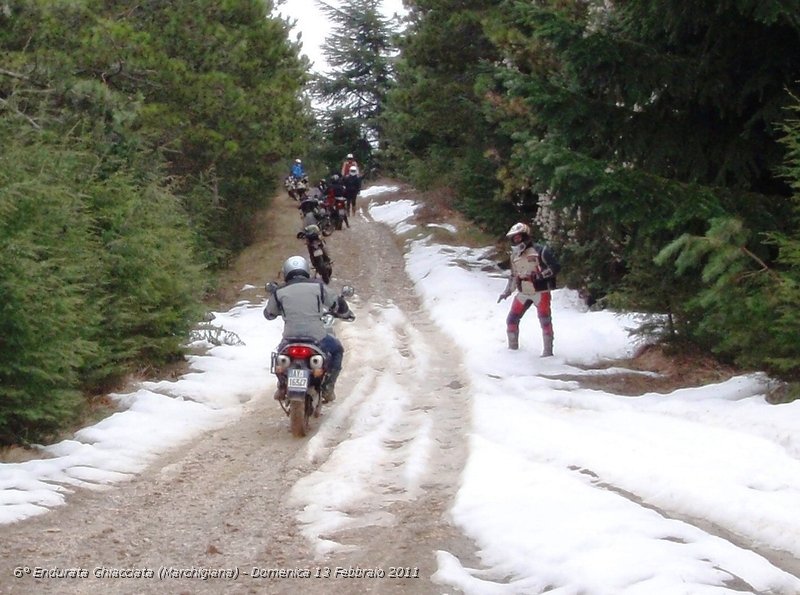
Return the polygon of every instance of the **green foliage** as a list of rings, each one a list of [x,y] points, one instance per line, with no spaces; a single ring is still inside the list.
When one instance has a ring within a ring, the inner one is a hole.
[[[0,291],[3,305],[0,314],[0,444],[41,439],[75,417],[82,407],[81,392],[106,388],[134,368],[162,364],[182,354],[184,339],[198,317],[202,280],[193,249],[188,220],[175,196],[134,171],[119,169],[112,175],[105,173],[109,166],[85,148],[94,146],[76,141],[63,144],[13,138],[9,127],[3,127],[4,154],[0,159]]]
[[[345,155],[352,152],[362,166],[362,173],[368,173],[384,167],[380,156],[385,144],[382,116],[387,93],[393,82],[394,24],[383,16],[380,8],[381,0],[355,0],[340,7],[319,0],[318,5],[327,16],[331,26],[322,47],[326,62],[325,72],[315,75],[311,91],[320,105],[318,112],[320,123],[321,145],[317,152],[330,171],[338,171]]]
[[[146,2],[132,6],[124,2],[9,0],[0,12],[0,46],[5,60],[0,75],[0,223],[2,250],[0,257],[0,347],[0,444],[42,438],[70,421],[82,406],[81,393],[107,389],[130,371],[160,365],[180,356],[187,332],[198,318],[208,266],[217,266],[248,241],[255,210],[265,203],[289,156],[303,151],[311,112],[299,93],[307,79],[296,46],[288,42],[288,24],[271,15],[272,3],[253,0]]]
[[[492,98],[493,116],[514,141],[507,176],[531,187],[536,194],[551,196],[565,227],[560,234],[566,257],[581,280],[617,306],[664,314],[641,330],[713,347],[722,356],[749,365],[765,360],[757,346],[769,345],[772,353],[781,351],[766,336],[775,337],[768,313],[775,307],[773,273],[764,272],[776,265],[776,250],[765,241],[770,232],[789,232],[794,225],[788,211],[788,187],[777,173],[785,153],[777,135],[790,97],[786,90],[796,88],[800,69],[799,21],[778,2],[697,3],[636,1],[609,5],[560,0],[532,3],[508,0],[487,27],[506,60],[496,74],[504,90]]]
[[[402,164],[400,171],[421,187],[441,185],[459,189],[459,205],[472,218],[494,229],[513,218],[532,220],[544,237],[560,247],[566,280],[617,307],[653,314],[639,331],[663,338],[696,343],[742,365],[757,365],[786,376],[797,372],[797,214],[792,212],[791,189],[800,179],[797,123],[786,124],[800,81],[800,12],[779,0],[738,0],[734,2],[633,1],[612,3],[575,0],[451,2],[447,0],[415,1],[385,116],[391,154]]]
[[[319,129],[317,132],[318,140],[309,156],[315,162],[323,164],[320,177],[326,177],[335,173],[339,173],[346,154],[352,153],[359,164],[362,164],[362,175],[366,174],[370,168],[375,165],[372,147],[364,137],[362,127],[357,119],[352,117],[350,112],[343,108],[323,110],[320,115]]]
[[[335,110],[347,110],[363,129],[367,139],[380,132],[379,117],[383,109],[384,99],[392,81],[391,55],[394,51],[391,24],[382,14],[380,8],[381,0],[353,0],[340,8],[322,1],[317,2],[332,25],[323,45],[323,53],[327,62],[326,73],[317,75],[314,82],[314,95],[324,104]]]
[[[99,262],[103,270],[99,298],[101,321],[97,329],[95,341],[103,346],[100,356],[85,367],[84,382],[90,385],[102,385],[125,371],[130,365],[163,364],[181,355],[188,332],[201,315],[199,300],[203,288],[200,268],[196,262],[187,218],[175,196],[155,182],[137,183],[128,172],[121,172],[92,184],[88,188],[87,202],[94,216],[97,239],[102,251]]]
[[[497,58],[497,54],[484,33],[482,21],[497,2],[474,0],[466,3],[449,0],[428,0],[414,3],[410,8],[409,25],[401,41],[401,57],[397,65],[397,83],[388,95],[384,129],[388,147],[386,159],[401,174],[421,189],[449,188],[457,195],[457,207],[485,228],[499,234],[517,214],[516,204],[496,202],[495,197],[501,187],[497,178],[506,150],[506,140],[484,116],[483,99],[488,91],[483,83],[491,69],[488,63]]]
[[[113,71],[105,79],[111,87],[127,94],[140,93],[143,105],[139,132],[153,145],[165,148],[170,172],[178,183],[175,190],[192,198],[185,204],[200,234],[214,239],[216,248],[238,251],[251,239],[253,215],[276,189],[275,184],[288,157],[306,152],[305,133],[312,120],[299,94],[307,78],[296,47],[288,42],[288,25],[270,14],[271,4],[255,0],[232,0],[222,3],[212,0],[182,0],[174,2],[141,4],[121,26],[118,16],[126,3],[114,7],[105,2],[99,12],[107,18],[99,19],[86,41],[92,72]],[[197,190],[197,186],[213,189],[210,194]]]
[[[72,182],[74,173],[86,164],[86,156],[39,144],[21,148],[10,142],[8,135],[3,135],[4,152],[0,158],[0,320],[0,444],[31,440],[52,431],[77,414],[81,405],[78,370],[92,358],[96,347],[84,331],[97,321],[87,295],[99,275],[95,258],[98,247],[92,240],[90,218]]]

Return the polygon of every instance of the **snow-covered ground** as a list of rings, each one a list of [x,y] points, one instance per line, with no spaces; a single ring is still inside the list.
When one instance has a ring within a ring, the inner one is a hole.
[[[584,374],[582,366],[604,358],[626,356],[635,349],[626,330],[633,319],[606,311],[588,312],[572,291],[554,291],[555,358],[540,358],[541,342],[535,311],[528,312],[521,325],[521,350],[510,353],[504,343],[508,302],[495,304],[506,283],[500,274],[486,273],[489,250],[435,244],[428,228],[415,226],[410,218],[417,205],[409,200],[370,205],[370,215],[406,236],[406,269],[434,322],[462,348],[468,377],[473,426],[468,429],[470,453],[451,515],[458,527],[478,545],[482,569],[468,568],[451,552],[439,551],[435,582],[470,593],[652,594],[751,592],[800,594],[800,581],[744,546],[779,550],[800,559],[800,403],[770,405],[764,400],[765,376],[741,376],[720,384],[634,398],[585,389],[554,376]],[[49,458],[0,466],[0,523],[14,522],[63,504],[72,486],[102,488],[137,474],[159,453],[214,427],[233,422],[242,412],[243,403],[272,382],[266,355],[279,342],[281,325],[266,323],[259,304],[242,303],[212,321],[225,341],[191,360],[194,371],[176,382],[144,383],[136,393],[113,396],[127,408],[63,442],[44,448]],[[332,478],[357,476],[372,447],[371,440],[359,440],[359,456],[328,456],[326,472],[303,477],[304,491],[330,490]],[[334,503],[309,521],[311,539],[336,522],[350,499],[365,496],[352,486],[337,491]],[[421,440],[407,462],[409,477],[423,469],[431,443]],[[396,313],[385,308],[382,321],[388,328],[403,324]],[[364,200],[389,189],[372,186],[361,193]],[[740,545],[708,532],[713,525]],[[381,391],[391,397],[392,383],[387,380]],[[347,333],[358,339],[358,322]],[[353,447],[358,435],[338,447]]]

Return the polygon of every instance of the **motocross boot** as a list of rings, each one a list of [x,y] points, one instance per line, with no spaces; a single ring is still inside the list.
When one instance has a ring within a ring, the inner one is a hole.
[[[508,344],[508,348],[512,350],[517,350],[519,347],[519,335],[518,331],[508,331],[507,334]]]
[[[329,372],[321,388],[321,398],[324,403],[329,403],[334,401],[336,397],[335,392],[335,384],[340,372],[339,370],[334,372]]]
[[[554,335],[543,335],[543,351],[541,357],[553,357],[553,347]]]

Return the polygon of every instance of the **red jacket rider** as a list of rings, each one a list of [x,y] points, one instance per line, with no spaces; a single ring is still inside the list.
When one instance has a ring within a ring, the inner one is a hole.
[[[348,174],[351,167],[356,167],[358,176],[360,173],[360,169],[358,163],[355,159],[352,153],[348,153],[345,160],[342,165],[341,172],[341,176],[344,177]]]
[[[523,223],[517,223],[511,227],[506,236],[512,244],[511,259],[511,276],[505,289],[498,298],[498,302],[509,297],[515,288],[518,292],[513,301],[506,321],[508,344],[509,349],[515,350],[519,348],[519,325],[522,317],[533,304],[536,308],[543,338],[543,348],[542,357],[552,356],[554,335],[551,312],[551,289],[555,288],[555,273],[542,256],[543,247],[532,242],[530,235],[530,227]]]

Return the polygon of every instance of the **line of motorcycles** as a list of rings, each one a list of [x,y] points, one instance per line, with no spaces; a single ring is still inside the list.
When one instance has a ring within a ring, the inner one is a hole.
[[[270,372],[276,376],[279,386],[286,386],[286,393],[278,402],[289,418],[290,430],[295,437],[305,437],[310,429],[310,418],[320,416],[322,402],[322,387],[327,377],[330,357],[311,337],[293,337],[284,341],[278,350],[271,354]],[[303,227],[296,237],[304,241],[308,250],[309,262],[324,284],[328,285],[332,276],[332,262],[323,238],[331,235],[334,230],[342,230],[344,225],[350,228],[346,198],[335,196],[329,209],[324,203],[326,188],[318,185],[313,196],[309,194],[307,178],[289,180],[290,176],[285,183],[289,196],[298,202]],[[333,325],[338,316],[332,310],[322,314],[322,320],[329,334],[334,334]],[[345,285],[340,293],[341,298],[352,297],[355,288]],[[271,282],[265,286],[268,293],[273,292],[277,286]],[[350,312],[350,317],[342,319],[352,321],[355,317]]]
[[[342,230],[344,226],[350,227],[347,200],[342,196],[334,196],[329,199],[325,199],[327,190],[321,182],[317,189],[320,193],[313,196],[308,195],[299,201],[298,208],[301,214],[303,229],[297,233],[297,238],[305,241],[311,266],[327,286],[332,275],[332,261],[325,246],[324,237],[328,237],[336,230]]]

